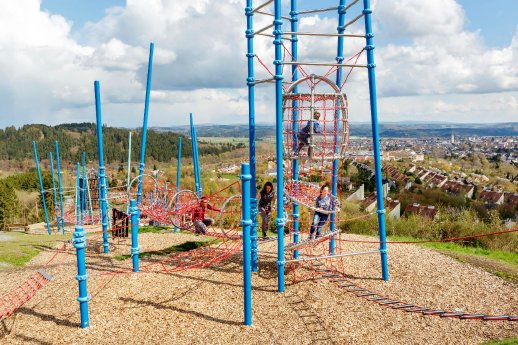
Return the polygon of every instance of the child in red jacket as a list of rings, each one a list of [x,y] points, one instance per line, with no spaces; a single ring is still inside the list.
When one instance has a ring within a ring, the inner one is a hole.
[[[194,207],[191,213],[191,217],[195,228],[195,233],[206,234],[207,230],[207,226],[214,224],[214,219],[205,217],[205,212],[208,208],[208,210],[212,210],[217,212],[221,212],[221,210],[210,205],[208,198],[204,196],[200,200],[198,206]]]

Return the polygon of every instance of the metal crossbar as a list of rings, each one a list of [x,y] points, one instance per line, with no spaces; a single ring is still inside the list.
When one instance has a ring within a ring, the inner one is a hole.
[[[358,0],[354,0],[354,1],[350,3],[350,4],[345,7],[344,11],[347,11],[353,6],[360,1]]]
[[[323,256],[302,258],[289,260],[284,261],[284,263],[299,262],[303,262],[319,260],[324,259],[330,259],[342,257],[359,255],[370,254],[379,253],[379,250],[374,250],[370,251],[364,251],[356,252],[344,253],[340,254]]]
[[[269,0],[264,3],[260,5],[251,11],[253,12],[251,13],[254,13],[259,10],[267,6],[273,2],[275,0]]]
[[[269,16],[275,17],[275,15],[271,13],[260,11],[255,11],[255,13]],[[287,20],[291,20],[291,18],[290,17],[282,16],[281,17],[281,18]]]
[[[282,64],[289,65],[298,65],[315,66],[319,66],[340,67],[346,67],[355,68],[358,67],[365,68],[369,67],[365,64],[349,64],[329,63],[308,62],[290,61],[283,61]]]
[[[273,27],[274,26],[273,22],[272,24],[268,25],[265,27],[261,28],[261,29],[254,32],[255,35],[261,34],[263,32]]]
[[[334,37],[344,37],[361,38],[365,38],[365,34],[353,34],[325,33],[320,33],[300,32],[283,32],[282,35],[292,35],[309,36],[313,36]]]
[[[365,15],[363,13],[359,15],[353,19],[349,22],[345,24],[342,28],[342,29],[346,29],[347,28],[353,24]]]
[[[338,10],[338,7],[329,7],[331,8],[326,8],[310,10],[302,11],[298,12],[298,15],[310,14],[313,13],[326,12],[331,11]]]
[[[273,78],[270,78],[266,79],[256,80],[254,83],[254,85],[262,84],[263,83],[268,83],[273,82],[276,80]]]

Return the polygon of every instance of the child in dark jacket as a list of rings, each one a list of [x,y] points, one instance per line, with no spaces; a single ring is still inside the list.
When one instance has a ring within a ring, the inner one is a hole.
[[[300,152],[300,151],[304,146],[308,146],[308,156],[311,156],[311,151],[312,147],[310,145],[310,141],[312,134],[322,133],[322,127],[318,121],[320,117],[320,112],[315,111],[313,115],[313,120],[308,121],[306,125],[301,129],[297,135],[298,141],[298,146],[295,152],[297,156]],[[313,132],[311,132],[311,124],[313,124]]]
[[[260,197],[258,205],[259,214],[262,220],[262,224],[261,225],[263,238],[267,237],[267,233],[269,222],[271,218],[272,207],[272,203],[275,196],[275,193],[273,189],[273,184],[270,182],[266,182],[260,192]]]

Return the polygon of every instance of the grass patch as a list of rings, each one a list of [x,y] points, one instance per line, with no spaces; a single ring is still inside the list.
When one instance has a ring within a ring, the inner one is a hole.
[[[161,233],[165,230],[167,230],[170,228],[166,226],[140,226],[138,230],[139,234],[144,233]]]
[[[484,343],[481,345],[514,345],[518,344],[518,337],[514,337],[512,338],[505,339],[499,340],[492,340]]]
[[[504,251],[481,248],[480,247],[464,246],[456,243],[446,242],[435,242],[431,243],[422,243],[418,245],[444,252],[449,252],[468,255],[480,256],[499,261],[518,267],[518,254]],[[389,236],[390,240],[397,241],[416,241],[420,239],[410,237],[394,236]]]
[[[208,241],[189,241],[183,243],[179,245],[175,245],[167,248],[155,251],[141,252],[139,255],[140,258],[147,257],[155,255],[166,255],[177,252],[183,252],[192,250],[200,247],[210,242]],[[119,255],[112,257],[116,260],[122,261],[131,258],[131,255]]]
[[[2,235],[8,237],[6,240],[0,241],[0,263],[8,267],[20,267],[26,264],[43,250],[50,250],[55,248],[56,242],[70,239],[70,235],[59,235],[55,234],[49,235],[38,235],[15,232],[2,232]]]

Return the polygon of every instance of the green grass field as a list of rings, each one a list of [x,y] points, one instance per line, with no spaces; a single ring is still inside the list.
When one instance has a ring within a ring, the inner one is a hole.
[[[0,232],[3,238],[0,242],[0,268],[7,267],[20,267],[25,265],[42,251],[54,248],[58,241],[64,241],[70,239],[71,235],[59,235],[55,234],[49,235],[36,235],[17,232]]]
[[[500,340],[494,340],[487,342],[486,342],[481,345],[517,345],[518,343],[518,337],[513,337],[515,338],[511,338]]]
[[[212,143],[228,143],[237,144],[239,143],[248,144],[248,138],[230,137],[200,137],[197,139],[201,142]]]

